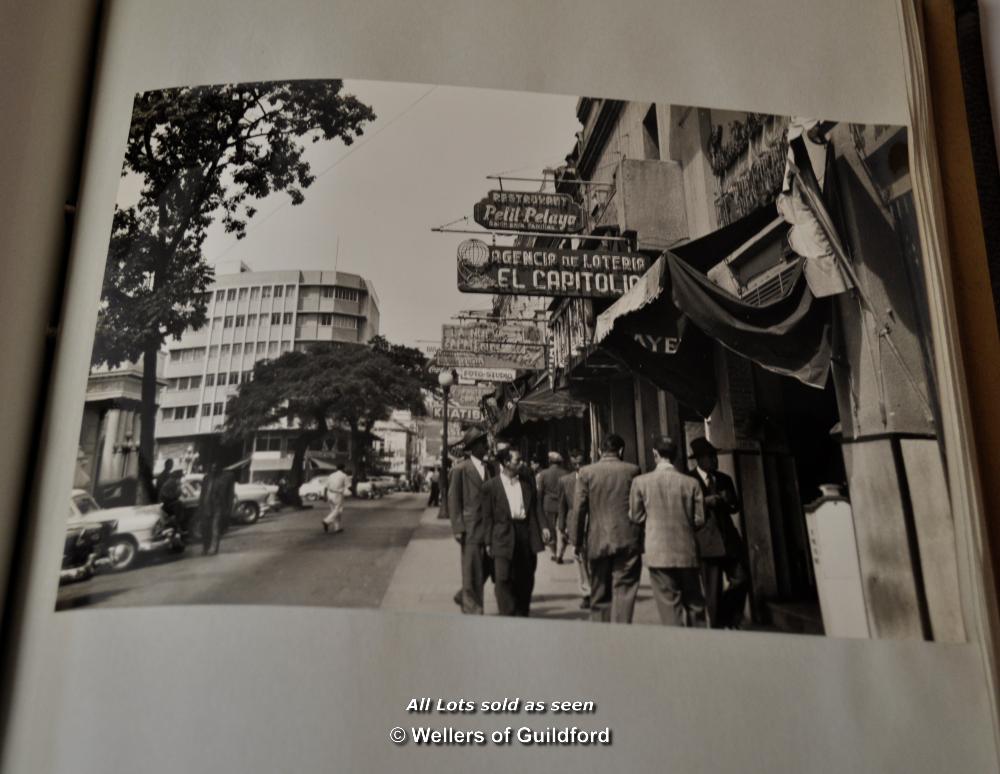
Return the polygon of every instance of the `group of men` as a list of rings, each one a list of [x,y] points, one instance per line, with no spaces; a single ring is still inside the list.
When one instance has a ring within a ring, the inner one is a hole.
[[[235,478],[231,472],[225,469],[221,462],[211,465],[200,480],[198,490],[198,502],[193,521],[187,528],[191,535],[198,534],[202,544],[203,554],[219,554],[221,536],[228,528],[236,500],[235,491]],[[183,470],[175,469],[173,460],[168,458],[154,483],[157,499],[166,514],[177,529],[184,531],[183,480]]]
[[[462,439],[467,458],[456,464],[448,480],[448,514],[461,551],[462,588],[455,600],[466,614],[483,614],[485,581],[492,576],[500,615],[528,616],[538,556],[549,544],[553,561],[562,562],[567,547],[572,547],[577,562],[583,608],[589,608],[592,621],[632,622],[643,562],[647,567],[658,613],[662,624],[698,627],[738,628],[742,621],[749,585],[745,544],[731,517],[741,509],[733,479],[718,469],[718,452],[706,438],[695,439],[690,446],[696,465],[691,473],[675,466],[677,444],[663,434],[651,438],[655,467],[644,475],[637,465],[623,461],[624,440],[613,433],[604,439],[599,460],[584,466],[582,452],[570,451],[568,468],[559,454],[550,453],[548,467],[535,473],[524,464],[517,449],[502,448],[495,453],[495,466],[487,461],[488,441],[482,430],[472,429]]]

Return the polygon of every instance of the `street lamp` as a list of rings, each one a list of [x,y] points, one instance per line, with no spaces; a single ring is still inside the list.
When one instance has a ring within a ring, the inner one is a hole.
[[[437,377],[443,393],[443,420],[440,485],[441,492],[439,518],[448,518],[447,510],[448,453],[448,430],[449,418],[448,414],[450,389],[457,376],[454,370],[442,370]]]

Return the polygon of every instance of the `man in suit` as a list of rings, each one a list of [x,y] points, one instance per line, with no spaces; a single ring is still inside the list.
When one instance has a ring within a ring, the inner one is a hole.
[[[483,591],[487,574],[488,564],[485,548],[481,508],[483,483],[492,477],[489,465],[483,460],[489,447],[486,433],[478,428],[470,428],[463,437],[462,444],[468,456],[451,469],[448,485],[448,512],[455,538],[461,547],[462,559],[462,590],[461,607],[464,614],[483,614]]]
[[[534,488],[519,474],[520,453],[512,449],[503,449],[497,453],[496,461],[501,467],[500,474],[483,484],[481,503],[485,548],[487,555],[493,559],[495,594],[500,615],[528,617],[538,555],[551,537],[551,528],[539,504]]]
[[[697,533],[703,572],[709,625],[713,628],[737,628],[741,623],[749,587],[749,574],[747,568],[745,544],[732,519],[732,515],[740,510],[740,502],[734,482],[728,475],[718,470],[718,457],[716,448],[705,438],[696,438],[691,443],[692,456],[697,463],[692,475],[702,488],[706,518],[705,524]],[[723,578],[728,582],[728,588],[724,588]]]
[[[555,528],[563,545],[575,545],[575,557],[578,570],[581,599],[580,609],[589,609],[591,605],[591,590],[588,564],[584,542],[579,534],[570,537],[568,529],[568,519],[575,506],[575,498],[576,484],[584,457],[581,451],[574,449],[569,454],[571,472],[563,476],[559,481],[559,508]],[[585,528],[585,523],[577,524],[577,529]]]
[[[228,527],[235,502],[235,479],[232,473],[224,469],[223,464],[217,461],[202,481],[198,507],[198,513],[204,554],[215,554],[219,553],[221,535]]]
[[[668,435],[658,435],[651,440],[655,467],[653,471],[633,479],[630,496],[630,514],[633,521],[645,527],[643,558],[649,572],[650,580],[661,622],[665,625],[697,627],[705,627],[705,604],[695,531],[705,523],[702,488],[688,475],[673,466],[678,447]]]
[[[540,505],[550,525],[555,526],[559,514],[560,492],[559,481],[568,474],[568,470],[564,467],[562,456],[557,452],[548,452],[548,466],[538,474],[538,496]],[[563,531],[555,529],[551,546],[551,559],[561,565],[566,548]]]
[[[623,461],[624,439],[612,433],[602,443],[600,460],[581,469],[576,488],[574,508],[572,512],[568,532],[575,546],[584,546],[588,558],[591,583],[591,620],[631,623],[642,567],[641,551],[642,527],[629,520],[629,494],[632,481],[640,472],[638,466]]]

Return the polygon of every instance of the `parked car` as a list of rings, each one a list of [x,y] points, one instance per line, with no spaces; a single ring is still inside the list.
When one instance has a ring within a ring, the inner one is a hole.
[[[118,571],[127,569],[134,565],[140,554],[162,550],[183,551],[184,545],[175,531],[168,527],[163,510],[158,504],[131,506],[102,509],[90,494],[83,490],[77,489],[72,491],[68,527],[95,526],[110,522],[115,522],[115,528],[109,537],[107,554],[109,569]]]
[[[59,579],[60,583],[86,580],[93,576],[99,562],[110,564],[108,553],[110,538],[117,526],[116,521],[110,520],[95,524],[68,524],[64,544],[64,552]]]
[[[318,476],[299,486],[299,495],[302,500],[306,502],[314,502],[325,498],[325,489],[328,478],[327,476]]]
[[[379,492],[380,496],[397,491],[398,487],[397,480],[391,476],[378,476],[372,480],[375,490]]]
[[[356,497],[364,499],[374,499],[383,496],[384,491],[377,488],[373,479],[358,482],[356,489]]]
[[[278,506],[277,486],[257,483],[236,483],[235,488],[236,502],[234,510],[234,519],[240,523],[249,524],[255,523],[261,516]],[[200,494],[201,483],[204,478],[204,474],[197,473],[184,476],[182,481],[190,487],[196,499]]]

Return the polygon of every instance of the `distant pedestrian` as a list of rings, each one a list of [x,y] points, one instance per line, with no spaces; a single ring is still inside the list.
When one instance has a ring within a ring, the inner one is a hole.
[[[330,511],[322,521],[324,532],[332,532],[336,534],[343,531],[341,522],[348,485],[347,475],[343,471],[343,465],[337,462],[333,473],[328,476],[325,486],[326,498],[330,506]]]
[[[483,597],[485,582],[490,570],[490,562],[485,552],[484,533],[482,514],[482,493],[484,482],[492,478],[491,468],[484,460],[488,447],[488,440],[485,432],[478,428],[471,428],[463,435],[462,444],[469,456],[455,465],[450,472],[448,486],[448,514],[451,521],[454,536],[462,550],[462,592],[461,605],[463,614],[483,614]]]
[[[632,481],[640,472],[638,466],[623,461],[624,438],[611,433],[601,445],[602,454],[599,460],[581,469],[576,488],[574,508],[571,514],[568,532],[571,539],[578,541],[575,545],[584,547],[589,561],[591,589],[591,620],[631,623],[642,567],[641,549],[642,529],[629,519],[629,495]]]
[[[437,470],[431,470],[428,476],[429,488],[429,497],[427,507],[440,507],[440,485],[439,480],[440,478]]]
[[[482,490],[482,515],[486,553],[493,560],[495,592],[499,615],[528,617],[537,564],[537,553],[544,551],[544,544],[550,539],[551,527],[540,508],[534,488],[519,474],[520,452],[510,449],[505,449],[497,453],[496,461],[501,467],[499,474],[485,483]]]
[[[164,466],[162,470],[157,476],[154,482],[157,500],[161,502],[161,491],[165,483],[171,476],[174,466],[174,462],[172,458],[167,458],[164,463]]]
[[[551,553],[550,558],[558,564],[562,564],[566,548],[565,531],[555,528],[559,517],[560,501],[561,492],[559,483],[569,472],[564,465],[562,455],[553,451],[548,454],[549,465],[538,474],[537,483],[539,503],[546,517],[553,528],[552,538],[549,542]]]
[[[579,450],[573,449],[569,454],[571,472],[559,479],[559,509],[555,527],[564,545],[575,546],[574,553],[578,571],[581,599],[580,608],[589,609],[591,605],[591,585],[584,535],[586,528],[586,520],[582,520],[574,527],[575,533],[572,537],[569,532],[569,517],[575,506],[576,485],[585,455]]]
[[[215,554],[219,552],[221,536],[228,527],[235,502],[235,479],[232,473],[224,469],[220,463],[216,463],[202,480],[198,509],[199,520],[204,554]]]
[[[741,506],[734,482],[728,475],[718,470],[718,452],[707,438],[696,438],[691,443],[692,456],[697,463],[692,475],[701,486],[706,516],[705,524],[697,534],[703,571],[709,624],[712,628],[738,628],[742,622],[750,581],[747,565],[745,542],[733,522],[732,515],[740,510]],[[724,580],[729,584],[724,588]]]
[[[705,604],[695,531],[705,522],[702,492],[697,482],[672,464],[678,450],[675,443],[669,436],[661,435],[653,438],[651,442],[655,467],[653,471],[635,478],[631,486],[630,517],[634,522],[645,526],[643,558],[649,572],[650,580],[661,622],[665,625],[696,627],[704,627],[706,623]]]
[[[182,477],[183,473],[179,470],[173,470],[159,487],[159,499],[163,510],[168,516],[171,523],[176,526],[180,526],[180,517],[183,511],[181,500],[183,493]]]

